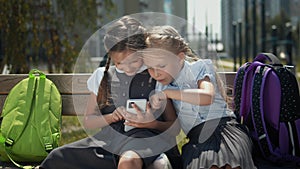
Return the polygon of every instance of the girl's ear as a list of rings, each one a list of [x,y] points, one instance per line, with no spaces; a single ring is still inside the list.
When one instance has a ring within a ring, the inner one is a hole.
[[[180,52],[178,55],[178,57],[182,60],[186,59],[185,58],[185,53],[184,52]]]
[[[180,60],[179,59],[180,65],[183,65],[185,58],[185,53],[184,52],[180,52],[178,55],[178,56]]]

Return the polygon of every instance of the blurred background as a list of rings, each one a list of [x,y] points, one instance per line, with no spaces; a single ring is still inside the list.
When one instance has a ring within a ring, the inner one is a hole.
[[[60,1],[55,0],[0,0],[0,73],[4,74],[11,73],[27,73],[32,68],[38,68],[48,73],[72,73],[78,54],[89,37],[104,25],[124,15],[147,12],[159,12],[177,16],[184,19],[189,23],[178,30],[181,34],[185,38],[201,57],[210,57],[210,52],[215,52],[229,71],[235,71],[242,64],[253,59],[259,52],[272,52],[287,64],[298,67],[300,51],[300,0],[174,0],[69,0]],[[102,61],[105,53],[103,49],[97,47],[92,52],[91,63],[97,64]],[[94,45],[103,46],[101,40],[95,40]]]

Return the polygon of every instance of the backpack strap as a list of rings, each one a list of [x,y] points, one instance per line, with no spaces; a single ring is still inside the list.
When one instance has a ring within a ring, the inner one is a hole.
[[[234,106],[234,112],[237,118],[240,119],[240,109],[241,99],[243,83],[242,83],[244,78],[245,72],[245,66],[243,66],[239,68],[235,77],[234,82],[234,103],[233,108]]]
[[[7,134],[5,142],[5,145],[8,147],[13,145],[15,141],[19,139],[24,130],[26,125],[25,123],[27,123],[30,116],[30,112],[31,106],[33,100],[33,96],[35,91],[36,83],[36,78],[34,74],[33,75],[34,71],[33,70],[29,72],[28,85],[27,87],[26,100],[25,104],[21,104],[23,105],[19,108],[23,111],[25,111],[27,112],[22,115],[24,116],[16,116],[15,122],[16,121],[17,121],[21,124],[19,125],[12,125]]]
[[[51,91],[45,91],[46,81],[46,75],[42,72],[37,70],[37,71],[39,74],[39,80],[37,84],[36,91],[37,98],[36,102],[37,103],[33,105],[36,106],[36,113],[34,113],[35,117],[34,116],[33,120],[43,119],[43,121],[36,122],[37,128],[42,129],[44,130],[42,132],[41,129],[38,133],[40,134],[41,141],[44,145],[46,152],[50,152],[54,147],[53,146],[53,139],[51,131],[51,127],[49,118],[50,114],[43,114],[43,106],[46,104],[50,103],[51,95],[50,97],[51,92]],[[50,105],[47,105],[48,107],[49,109]],[[50,93],[46,93],[49,92],[50,92]],[[44,97],[47,96],[49,97]]]
[[[274,54],[270,53],[261,53],[259,54],[255,57],[254,61],[259,61],[257,62],[265,63],[266,61],[270,62],[271,65],[282,65],[280,61]]]
[[[250,96],[252,104],[251,103],[252,116],[252,120],[254,128],[255,133],[257,133],[257,139],[259,147],[264,157],[271,157],[272,155],[271,150],[273,149],[272,146],[266,127],[264,116],[264,112],[265,111],[261,110],[262,105],[262,93],[263,88],[262,86],[264,85],[263,76],[266,76],[270,70],[271,69],[264,69],[264,66],[259,66],[255,75],[254,76],[253,84],[252,85],[252,91]]]
[[[13,164],[19,168],[26,169],[33,169],[37,166],[26,165],[23,165],[18,163],[14,160],[13,159],[10,155],[10,152],[9,154],[7,149],[5,149],[5,150],[7,154],[7,156]]]
[[[248,116],[250,112],[250,97],[249,97],[251,90],[251,82],[254,74],[254,70],[255,70],[257,66],[261,66],[264,65],[264,64],[258,61],[256,61],[252,63],[247,64],[245,68],[245,72],[242,84],[241,96],[240,107],[240,113],[241,123],[248,119]]]

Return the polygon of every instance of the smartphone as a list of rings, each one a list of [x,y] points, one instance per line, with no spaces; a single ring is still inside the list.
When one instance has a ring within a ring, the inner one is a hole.
[[[143,113],[146,111],[147,100],[145,99],[128,99],[127,102],[126,107],[126,111],[134,114],[137,114],[136,109],[133,107],[132,106],[133,102]]]
[[[143,113],[146,111],[147,100],[145,99],[129,99],[128,101],[127,99],[126,107],[126,111],[130,113],[137,114],[136,109],[133,107],[132,106],[133,103],[136,104]],[[134,127],[126,125],[125,126],[124,131],[126,131],[126,132],[134,128]]]

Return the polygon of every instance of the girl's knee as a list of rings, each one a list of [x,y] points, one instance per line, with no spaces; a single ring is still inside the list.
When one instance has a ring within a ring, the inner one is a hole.
[[[168,158],[165,154],[161,154],[149,167],[146,168],[149,169],[168,169],[172,168]]]
[[[213,165],[209,168],[212,169],[220,169],[220,168],[214,165]]]
[[[238,167],[233,168],[229,165],[227,165],[229,164],[225,165],[224,169],[240,169],[242,168]]]
[[[140,157],[136,152],[132,151],[127,151],[123,153],[120,158],[118,166],[118,169],[123,169],[127,168],[138,169],[140,168],[141,169],[143,165],[142,159]]]

